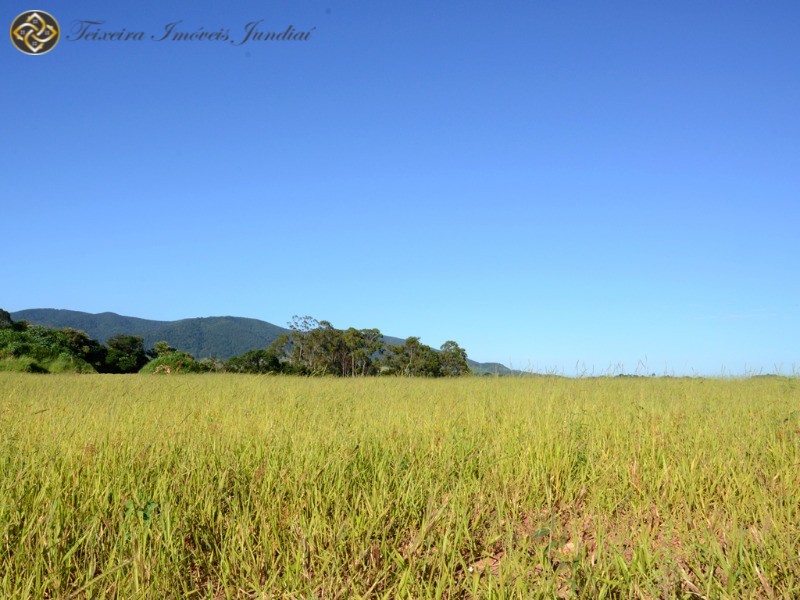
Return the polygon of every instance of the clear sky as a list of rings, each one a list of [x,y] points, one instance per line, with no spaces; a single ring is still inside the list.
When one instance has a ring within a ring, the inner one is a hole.
[[[340,327],[377,327],[390,336],[416,335],[435,348],[453,338],[476,360],[572,375],[581,370],[714,375],[800,370],[800,2],[458,0],[297,0],[157,2],[57,1],[32,3],[4,1],[0,17],[8,28],[16,15],[31,8],[50,12],[62,26],[62,41],[44,56],[25,56],[7,38],[0,48],[2,136],[0,306],[10,311],[46,307],[122,314],[162,320],[219,315],[247,316],[283,325],[295,314],[309,314]],[[258,31],[311,31],[307,41],[244,41],[246,24],[257,21]],[[144,32],[142,41],[81,39],[80,21],[104,21],[93,30]],[[223,32],[229,39],[155,42],[177,20],[176,32]]]

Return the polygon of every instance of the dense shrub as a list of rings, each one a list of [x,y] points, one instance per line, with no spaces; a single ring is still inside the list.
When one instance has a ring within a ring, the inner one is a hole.
[[[191,356],[187,353],[177,351],[173,351],[161,355],[150,361],[140,369],[140,373],[168,374],[181,373],[197,373],[207,370]]]
[[[278,357],[273,353],[267,350],[251,350],[240,356],[232,358],[227,362],[227,371],[231,372],[260,374],[269,373],[277,373],[282,371],[282,365]]]
[[[103,350],[101,345],[84,334],[73,330],[57,330],[39,326],[31,326],[24,322],[18,322],[0,329],[0,361],[2,370],[45,373],[74,372],[82,373],[95,372],[97,367],[86,359],[95,360],[98,365],[102,364]]]

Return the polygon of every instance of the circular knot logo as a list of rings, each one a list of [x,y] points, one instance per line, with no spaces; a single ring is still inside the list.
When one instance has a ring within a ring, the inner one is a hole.
[[[60,37],[60,29],[58,23],[52,15],[40,10],[25,11],[15,18],[11,26],[11,39],[15,47],[23,53],[31,55],[39,55],[47,53],[55,47]]]

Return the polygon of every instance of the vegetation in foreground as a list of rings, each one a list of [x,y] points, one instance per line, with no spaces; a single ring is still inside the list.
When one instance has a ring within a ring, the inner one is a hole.
[[[0,597],[399,598],[577,597],[582,598],[797,598],[800,588],[800,381],[790,378],[735,380],[665,379],[355,379],[230,376],[143,377],[58,374],[47,378],[0,372]]]

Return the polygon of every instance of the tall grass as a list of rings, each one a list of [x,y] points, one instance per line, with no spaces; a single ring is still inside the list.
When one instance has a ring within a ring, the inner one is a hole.
[[[248,598],[699,597],[800,597],[800,381],[790,378],[735,380],[665,379],[375,379],[355,380],[244,376],[42,376],[0,373],[0,597]]]

